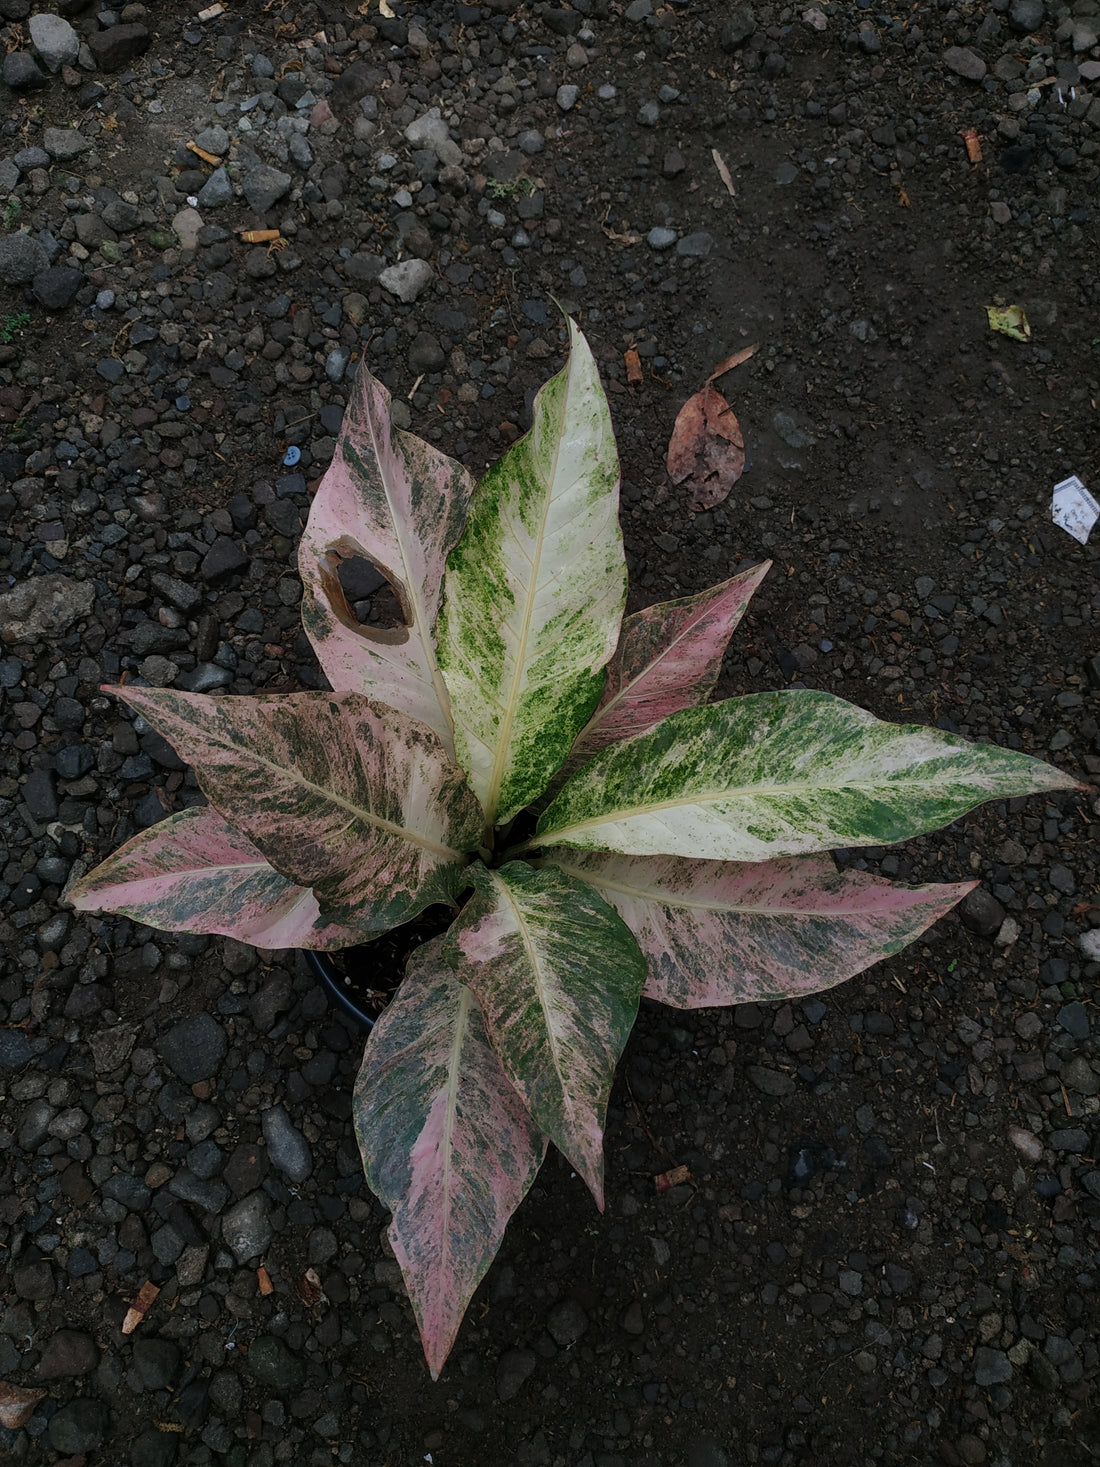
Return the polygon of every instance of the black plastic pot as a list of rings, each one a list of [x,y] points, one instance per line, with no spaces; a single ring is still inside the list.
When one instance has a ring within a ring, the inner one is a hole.
[[[323,988],[333,1004],[367,1032],[373,1029],[376,1016],[361,1006],[353,990],[346,982],[343,975],[337,968],[330,954],[313,950],[302,950],[307,965]]]
[[[393,929],[366,943],[329,952],[302,949],[302,956],[334,1005],[363,1029],[369,1031],[400,983],[410,956],[418,947],[445,932],[455,917],[453,909],[438,905],[427,909],[410,922]]]

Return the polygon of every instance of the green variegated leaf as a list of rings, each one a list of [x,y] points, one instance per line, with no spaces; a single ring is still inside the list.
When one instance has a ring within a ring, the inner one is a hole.
[[[476,892],[447,936],[447,951],[478,999],[492,1042],[512,1083],[539,1125],[585,1180],[603,1210],[603,1127],[614,1070],[633,1023],[645,975],[645,964],[633,936],[614,910],[586,883],[552,869],[538,871],[516,861],[493,872],[476,863],[467,870]]]
[[[533,844],[753,862],[834,847],[891,844],[945,825],[983,801],[1076,786],[1076,780],[1043,762],[996,746],[974,744],[936,729],[884,723],[868,712],[824,692],[794,691],[745,697],[672,714],[648,734],[604,750],[570,780],[540,819]]]
[[[450,694],[457,754],[485,811],[488,828],[506,822],[544,790],[601,695],[604,666],[615,650],[625,597],[626,572],[618,514],[618,466],[609,413],[595,362],[584,338],[571,321],[572,349],[567,367],[541,389],[534,403],[532,429],[488,471],[472,495],[464,537],[448,558],[438,636],[440,665]]]
[[[497,1251],[508,1220],[529,1189],[545,1155],[546,1145],[491,1047],[475,997],[441,957],[442,938],[415,952],[399,989],[371,1032],[355,1089],[353,1114],[368,1183],[393,1216],[388,1233],[408,1288],[433,1379],[438,1377],[469,1301]]]

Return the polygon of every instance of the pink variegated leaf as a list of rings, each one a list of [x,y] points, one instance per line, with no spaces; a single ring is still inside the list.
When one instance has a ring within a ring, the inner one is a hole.
[[[465,883],[466,853],[478,848],[482,814],[460,771],[447,758],[440,739],[423,724],[354,693],[311,693],[213,698],[171,690],[124,687],[113,689],[192,762],[207,799],[290,881],[315,891],[326,921],[369,931],[382,931],[410,919],[430,903],[452,901]]]
[[[563,872],[590,883],[615,908],[636,937],[647,962],[646,996],[678,1008],[710,1007],[804,996],[832,987],[911,943],[973,888],[974,882],[906,887],[857,871],[838,872],[827,854],[752,863],[571,851],[550,858]]]
[[[303,624],[333,689],[360,692],[433,728],[453,758],[453,737],[448,697],[437,663],[433,632],[439,607],[445,559],[460,537],[473,482],[464,468],[418,437],[392,428],[389,391],[362,367],[346,410],[336,452],[313,500],[299,551]],[[360,624],[348,604],[337,575],[340,561],[358,557],[372,561],[390,582],[400,602],[407,625],[389,630]]]
[[[699,594],[652,606],[624,619],[616,655],[608,665],[604,693],[591,720],[580,733],[569,758],[571,765],[594,754],[599,749],[649,730],[673,711],[706,703],[715,685],[729,638],[743,616],[750,599],[772,565],[770,560]]]
[[[463,980],[476,994],[495,1048],[510,1079],[539,1125],[584,1179],[603,1210],[603,1127],[614,1070],[634,1020],[645,975],[645,965],[634,938],[615,912],[588,884],[553,868],[537,871],[522,862],[512,862],[493,872],[476,863],[466,872],[476,891],[447,936],[447,958],[462,963]]]
[[[95,869],[69,887],[65,896],[78,912],[116,912],[160,930],[219,934],[266,949],[298,948],[335,949],[364,941],[367,935],[353,927],[325,922],[314,893],[280,875],[254,846],[211,807],[187,809],[139,833]]]
[[[467,1306],[496,1253],[508,1221],[534,1181],[547,1146],[491,1046],[477,1002],[463,982],[462,964],[455,973],[442,957],[442,937],[420,948],[409,961],[407,974],[370,1036],[354,1093],[353,1117],[369,1186],[393,1215],[388,1234],[407,1286],[433,1379],[439,1377]]]

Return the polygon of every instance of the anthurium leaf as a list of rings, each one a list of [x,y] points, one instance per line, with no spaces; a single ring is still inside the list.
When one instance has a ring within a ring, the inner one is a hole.
[[[465,534],[448,559],[438,653],[451,698],[458,755],[484,808],[489,826],[507,821],[545,789],[601,695],[603,667],[615,649],[625,597],[626,571],[618,513],[618,466],[609,413],[595,362],[584,338],[571,321],[572,349],[567,367],[540,390],[533,405],[533,427],[487,473],[473,495]]]
[[[706,703],[715,685],[729,638],[741,619],[750,599],[771,567],[770,560],[701,593],[652,606],[624,619],[616,653],[607,667],[604,692],[596,711],[578,737],[569,760],[588,758],[599,749],[649,730],[675,710]]]
[[[519,861],[491,872],[477,863],[467,869],[476,891],[447,936],[447,957],[462,964],[462,977],[478,998],[490,1036],[510,1079],[539,1125],[584,1179],[603,1210],[603,1126],[614,1069],[634,1021],[645,974],[644,962],[635,940],[615,911],[584,882],[554,869],[537,870]]]
[[[389,391],[362,367],[345,413],[335,455],[315,495],[299,550],[303,625],[333,689],[361,692],[430,726],[454,756],[447,695],[436,661],[433,631],[438,612],[445,558],[460,536],[473,483],[465,469],[416,436],[392,428]],[[358,557],[372,561],[386,576],[400,600],[407,626],[387,630],[359,624],[340,585],[339,562]]]
[[[353,1115],[368,1184],[393,1215],[388,1234],[406,1283],[433,1378],[438,1378],[470,1299],[496,1253],[508,1221],[535,1179],[547,1145],[510,1082],[488,1039],[475,997],[441,956],[441,937],[419,949],[410,960],[405,978],[371,1033],[354,1092]]]
[[[340,948],[364,940],[357,929],[323,921],[315,894],[281,876],[255,847],[210,806],[184,810],[139,833],[95,869],[72,884],[64,895],[77,911],[121,913],[158,930],[221,934],[263,948]]]
[[[550,857],[558,869],[589,882],[619,913],[637,939],[647,962],[646,996],[679,1008],[711,1007],[805,996],[834,986],[912,942],[974,887],[974,882],[907,887],[859,871],[837,871],[830,856],[820,854],[756,863],[693,860],[672,856],[639,857],[577,850]]]
[[[212,698],[168,689],[113,688],[191,762],[207,798],[288,880],[314,889],[327,921],[368,931],[384,930],[408,919],[433,902],[452,900],[464,883],[465,852],[478,847],[481,811],[458,769],[446,758],[441,741],[423,724],[354,693],[311,693]]]
[[[670,854],[707,859],[756,861],[835,847],[893,843],[947,824],[982,801],[1075,786],[1073,778],[1036,759],[995,746],[974,744],[942,731],[911,725],[892,725],[828,693],[791,691],[750,696],[672,714],[647,734],[602,751],[570,780],[540,819],[535,843],[617,851],[627,854]]]

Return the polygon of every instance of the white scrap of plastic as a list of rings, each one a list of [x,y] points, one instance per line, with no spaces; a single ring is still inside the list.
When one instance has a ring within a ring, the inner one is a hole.
[[[1073,475],[1054,486],[1052,501],[1052,520],[1083,544],[1087,543],[1090,533],[1100,514],[1100,504],[1086,488],[1077,476]]]

